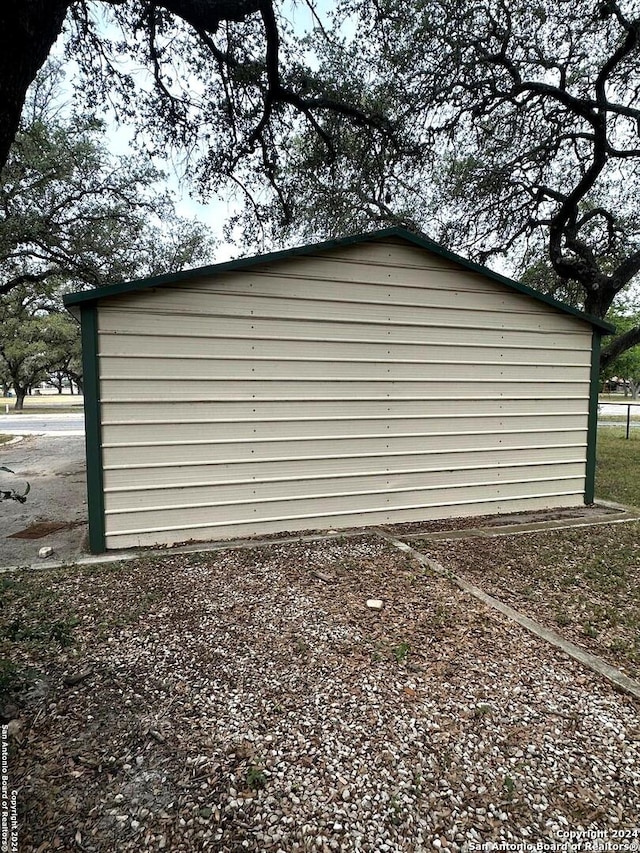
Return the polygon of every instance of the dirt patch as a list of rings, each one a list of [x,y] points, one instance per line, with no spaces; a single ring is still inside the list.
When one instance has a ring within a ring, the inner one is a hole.
[[[10,786],[19,788],[21,851],[82,848],[88,851],[280,851],[372,851],[463,850],[470,842],[559,840],[568,826],[605,831],[636,827],[640,819],[640,735],[637,704],[570,660],[377,537],[367,537],[203,554],[170,554],[117,564],[5,576],[5,654],[19,670],[36,669],[47,684],[47,698],[23,701],[11,753]],[[368,598],[384,600],[380,614],[366,608]],[[75,672],[90,674],[68,686]]]
[[[562,509],[552,509],[480,516],[469,516],[422,522],[413,522],[395,525],[379,525],[382,529],[396,536],[463,530],[473,528],[489,528],[512,524],[532,524],[564,520],[583,520],[588,521],[593,518],[598,518],[608,515],[619,515],[621,511],[597,504],[587,506],[573,507]]]
[[[85,522],[66,522],[44,521],[31,525],[23,530],[12,534],[7,538],[30,539],[38,539],[58,531],[65,530],[71,530],[83,524]]]

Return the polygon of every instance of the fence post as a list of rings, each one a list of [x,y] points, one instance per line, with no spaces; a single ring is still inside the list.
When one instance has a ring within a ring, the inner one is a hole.
[[[629,440],[630,436],[630,422],[631,418],[630,414],[631,408],[631,404],[627,404],[627,412],[626,435],[626,439]]]

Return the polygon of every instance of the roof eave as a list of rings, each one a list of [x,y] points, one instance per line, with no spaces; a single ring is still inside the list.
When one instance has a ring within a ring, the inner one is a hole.
[[[68,294],[63,297],[65,307],[75,314],[82,305],[110,297],[173,284],[180,284],[198,278],[217,275],[231,271],[248,269],[252,267],[347,246],[368,241],[380,240],[394,237],[411,242],[415,245],[520,292],[559,310],[572,315],[598,329],[603,334],[613,334],[615,326],[599,318],[581,311],[556,299],[471,261],[448,250],[423,235],[398,226],[372,232],[334,239],[250,257],[233,260],[174,273],[111,284],[92,290]]]

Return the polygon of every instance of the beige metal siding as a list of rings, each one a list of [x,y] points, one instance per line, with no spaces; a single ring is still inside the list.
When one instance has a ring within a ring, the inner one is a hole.
[[[402,241],[364,243],[314,256],[293,258],[249,270],[104,300],[98,307],[106,541],[113,548],[326,527],[342,527],[580,504],[584,495],[591,341],[588,324]]]

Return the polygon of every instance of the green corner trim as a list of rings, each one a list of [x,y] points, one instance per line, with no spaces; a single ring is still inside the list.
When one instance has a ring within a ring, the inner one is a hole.
[[[483,275],[530,297],[576,317],[607,333],[615,332],[615,327],[599,318],[585,313],[573,307],[452,252],[433,241],[424,234],[399,227],[390,227],[385,229],[259,255],[143,279],[115,283],[91,290],[68,294],[63,297],[64,305],[72,310],[77,306],[94,303],[100,299],[163,286],[179,284],[206,276],[214,276],[226,272],[250,269],[255,266],[340,248],[364,242],[389,239],[402,239],[474,272]]]
[[[592,504],[595,496],[595,481],[597,438],[598,406],[600,363],[601,335],[598,329],[594,328],[593,332],[591,362],[589,408],[588,417],[586,470],[584,504]]]
[[[95,303],[81,305],[81,327],[83,362],[83,377],[85,424],[85,437],[89,534],[89,544],[91,553],[98,554],[105,552],[105,528],[101,426],[99,371],[98,362],[97,307]]]

